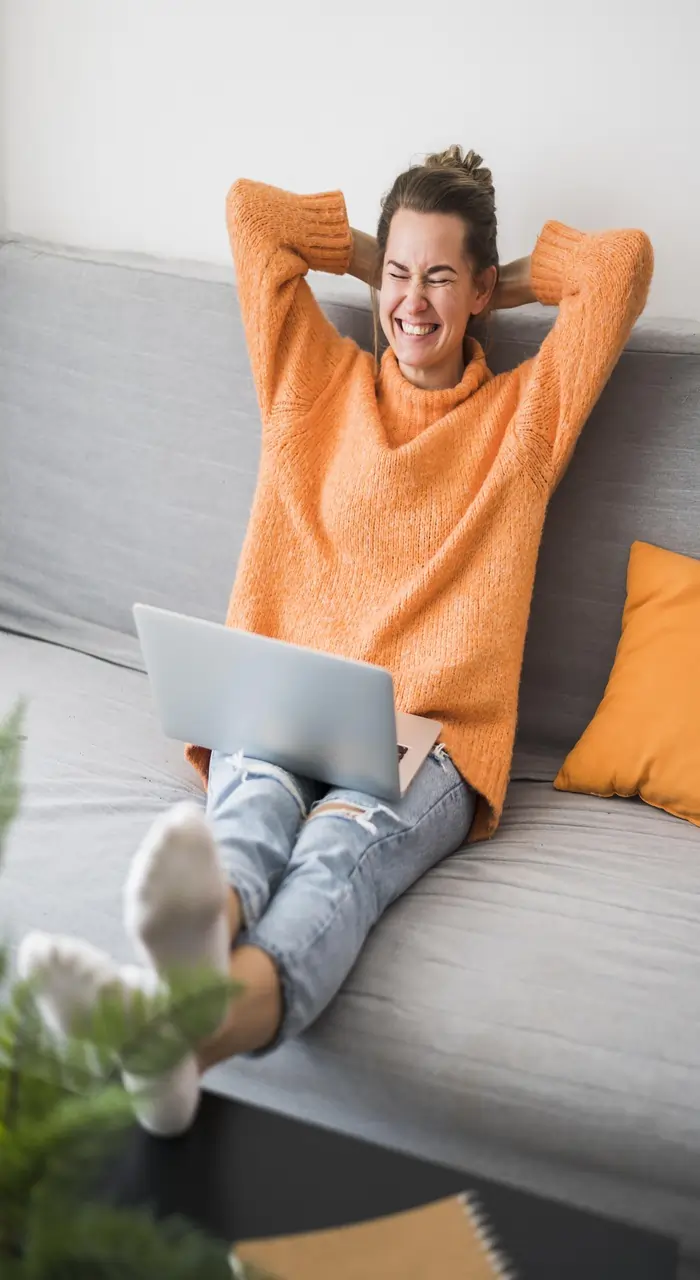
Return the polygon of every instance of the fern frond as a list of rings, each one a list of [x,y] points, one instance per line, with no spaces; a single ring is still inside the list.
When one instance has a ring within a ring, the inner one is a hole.
[[[21,793],[20,782],[20,768],[22,735],[21,731],[25,712],[25,703],[20,699],[13,709],[0,723],[0,854],[2,850],[5,836],[10,825],[16,816],[19,806]]]

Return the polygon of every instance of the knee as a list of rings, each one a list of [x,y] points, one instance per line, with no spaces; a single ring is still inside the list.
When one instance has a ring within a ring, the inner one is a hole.
[[[401,820],[397,814],[387,806],[379,802],[342,797],[332,797],[321,800],[313,806],[305,822],[305,830],[320,819],[326,818],[348,823],[354,823],[374,836],[380,833],[379,823],[381,815],[393,825],[401,826]]]

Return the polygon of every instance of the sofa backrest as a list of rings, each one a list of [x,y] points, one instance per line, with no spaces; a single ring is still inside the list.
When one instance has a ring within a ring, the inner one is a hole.
[[[88,261],[29,245],[5,243],[0,251],[0,626],[140,667],[130,608],[136,598],[214,620],[223,617],[246,526],[259,458],[259,417],[230,273],[204,279],[158,266]],[[541,554],[526,653],[519,735],[533,755],[549,759],[566,751],[592,714],[605,684],[618,639],[629,545],[639,538],[700,557],[700,334],[691,325],[639,325],[588,425],[571,466],[551,505]],[[534,353],[551,321],[541,313],[500,316],[489,360],[496,372]],[[370,313],[361,304],[327,304],[332,321],[367,347],[371,341]]]
[[[519,740],[532,752],[542,752],[544,767],[539,775],[551,776],[591,719],[605,688],[619,639],[630,546],[637,539],[700,558],[700,326],[691,323],[642,321],[636,328],[581,437],[568,471],[550,503],[539,560],[527,641],[519,710]],[[491,361],[495,371],[514,364],[536,350],[546,331],[541,319],[532,321],[526,342],[516,321]]]

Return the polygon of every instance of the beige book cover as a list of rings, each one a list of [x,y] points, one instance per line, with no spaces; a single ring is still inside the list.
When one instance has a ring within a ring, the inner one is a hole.
[[[234,1274],[243,1275],[243,1268],[236,1269],[236,1260],[253,1265],[269,1280],[438,1280],[515,1280],[515,1273],[506,1267],[491,1237],[489,1228],[474,1202],[464,1195],[440,1201],[403,1213],[359,1224],[305,1234],[242,1243],[236,1246],[232,1261]]]

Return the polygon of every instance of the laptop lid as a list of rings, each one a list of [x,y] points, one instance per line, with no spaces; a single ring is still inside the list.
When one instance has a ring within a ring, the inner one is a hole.
[[[233,754],[239,750],[305,776],[393,801],[401,795],[393,679],[384,669],[146,605],[135,604],[134,616],[159,718],[166,736]]]

